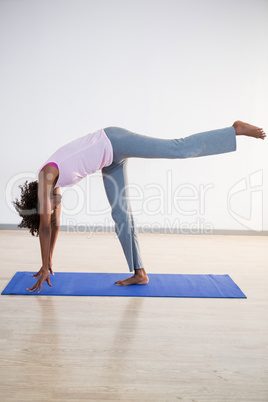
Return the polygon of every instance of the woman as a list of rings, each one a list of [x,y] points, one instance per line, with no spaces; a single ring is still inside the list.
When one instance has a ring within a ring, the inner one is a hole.
[[[33,276],[40,279],[28,290],[32,292],[37,290],[41,291],[44,280],[51,286],[50,273],[54,275],[52,268],[52,257],[59,229],[60,222],[61,200],[60,187],[71,187],[89,174],[102,170],[103,180],[108,200],[111,206],[112,217],[115,223],[115,229],[123,249],[130,271],[135,274],[126,280],[114,282],[115,284],[125,286],[133,284],[142,285],[147,284],[149,280],[142,262],[137,236],[130,206],[127,197],[126,183],[127,179],[126,164],[127,158],[133,157],[146,158],[185,158],[206,156],[236,151],[236,135],[244,135],[262,139],[267,136],[262,129],[237,120],[232,126],[225,128],[201,133],[178,139],[158,139],[134,133],[119,127],[108,127],[79,138],[58,149],[46,162],[39,171],[39,182],[35,181],[20,187],[22,191],[21,201],[12,202],[23,219],[19,227],[29,227],[32,235],[39,234],[42,260],[42,268]]]

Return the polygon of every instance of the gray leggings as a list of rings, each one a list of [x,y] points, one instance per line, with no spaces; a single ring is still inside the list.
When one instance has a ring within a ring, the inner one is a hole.
[[[123,249],[129,268],[130,272],[144,267],[141,257],[137,234],[133,218],[130,204],[128,200],[127,183],[127,158],[133,157],[146,158],[170,158],[168,159],[199,157],[224,153],[231,152],[236,150],[236,136],[234,127],[230,127],[204,132],[177,139],[160,139],[142,135],[117,127],[110,127],[103,129],[111,142],[113,149],[113,160],[112,164],[102,169],[103,181],[108,200],[111,206],[111,211],[112,217],[115,223],[115,230]]]

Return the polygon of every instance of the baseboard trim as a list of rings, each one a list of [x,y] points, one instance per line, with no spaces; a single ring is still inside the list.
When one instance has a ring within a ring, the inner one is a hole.
[[[191,230],[174,228],[175,229],[167,228],[152,228],[154,229],[139,227],[137,224],[137,229],[138,233],[161,234],[178,234],[201,235],[231,235],[264,236],[268,236],[268,231],[242,230],[211,229],[206,231],[202,229]],[[91,226],[83,227],[82,231],[80,226],[69,226],[63,225],[60,227],[60,231],[71,232],[75,233],[76,232],[82,233],[87,232],[111,233],[115,232],[114,226]],[[18,228],[17,224],[0,224],[0,230],[20,230],[29,231],[29,229],[22,228]]]

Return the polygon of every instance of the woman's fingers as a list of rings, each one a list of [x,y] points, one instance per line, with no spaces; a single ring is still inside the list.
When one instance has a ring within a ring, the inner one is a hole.
[[[40,271],[38,272],[37,273],[32,275],[32,276],[36,278],[40,276],[41,275]]]
[[[39,292],[40,294],[42,287],[42,283],[40,283],[39,288],[38,294]]]
[[[40,276],[43,272],[42,267],[36,274],[32,274],[31,276],[36,278],[40,277]],[[51,266],[50,268],[49,266],[49,271],[53,276],[54,274],[54,273]]]
[[[43,285],[44,281],[47,281],[48,285],[51,286],[52,286],[50,280],[49,272],[47,270],[47,273],[43,273],[41,276],[33,286],[29,288],[27,288],[28,291],[33,292],[39,289],[38,293],[40,293]],[[35,275],[37,275],[36,273]]]
[[[41,283],[40,278],[36,283],[35,285],[30,288],[26,289],[30,291],[31,292],[33,292],[36,291],[39,287],[39,291],[38,292],[39,294],[42,288],[42,281]]]
[[[52,275],[54,275],[54,273],[52,269],[52,267],[50,267],[49,270]]]
[[[42,272],[42,268],[35,274],[30,275],[34,277],[39,277],[40,276]]]
[[[38,281],[35,285],[30,288],[25,289],[28,290],[31,292],[35,291],[36,289],[37,291],[39,284],[38,286]]]

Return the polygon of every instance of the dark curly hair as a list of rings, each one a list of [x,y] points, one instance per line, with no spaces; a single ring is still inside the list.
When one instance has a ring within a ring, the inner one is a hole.
[[[21,198],[20,202],[17,198],[12,203],[19,214],[22,218],[22,220],[18,227],[23,228],[29,228],[32,235],[37,237],[39,236],[39,232],[40,216],[39,211],[38,188],[38,180],[28,183],[28,181],[18,187],[21,189]]]
[[[29,228],[32,235],[37,237],[39,236],[40,214],[40,208],[38,196],[38,186],[39,184],[37,180],[29,183],[27,180],[23,185],[18,185],[21,190],[21,198],[20,202],[17,198],[12,203],[19,214],[22,218],[22,220],[18,227],[23,228]],[[51,225],[55,225],[55,210],[51,215]]]

